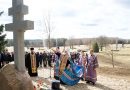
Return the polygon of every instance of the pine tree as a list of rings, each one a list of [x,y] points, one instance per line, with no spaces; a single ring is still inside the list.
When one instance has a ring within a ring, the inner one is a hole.
[[[94,52],[98,53],[99,51],[99,47],[97,42],[93,44],[93,48]]]
[[[0,52],[4,50],[5,48],[6,43],[7,45],[7,40],[5,40],[6,34],[3,34],[4,26],[2,25],[0,25]]]
[[[4,28],[4,26],[2,25],[0,25],[0,52],[4,50],[5,48],[6,43],[7,45],[7,40],[5,40],[6,34],[3,34]],[[0,17],[4,12],[3,10],[1,13],[0,11]]]

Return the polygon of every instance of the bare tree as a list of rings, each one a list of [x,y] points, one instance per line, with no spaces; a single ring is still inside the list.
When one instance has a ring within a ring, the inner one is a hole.
[[[63,41],[64,51],[65,49],[67,39],[63,38]]]
[[[107,47],[107,51],[105,51],[107,55],[109,55],[111,58],[113,69],[115,65],[114,62],[115,53],[114,52],[113,47],[114,46],[110,45]]]
[[[69,39],[69,44],[71,49],[75,48],[74,47],[74,39],[72,35]]]
[[[118,38],[116,38],[116,51],[118,48]]]
[[[48,45],[49,50],[51,47],[51,34],[52,30],[51,21],[50,22],[51,18],[50,20],[50,14],[47,14],[49,15],[45,18],[44,19],[45,31],[46,34],[47,32],[47,36],[48,40],[47,39]]]
[[[102,52],[103,47],[107,47],[105,46],[108,45],[109,40],[108,39],[106,36],[101,36],[97,38],[97,41]]]
[[[81,38],[79,41],[79,46],[84,44],[83,43],[82,39]]]

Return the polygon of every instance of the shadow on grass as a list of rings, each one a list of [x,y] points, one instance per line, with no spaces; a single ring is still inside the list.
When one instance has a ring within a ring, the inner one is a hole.
[[[90,82],[90,84],[83,83],[79,83],[73,86],[63,85],[61,86],[63,86],[67,89],[66,90],[93,90],[93,88],[91,89],[91,87],[99,88],[99,89],[104,90],[115,90],[111,88],[106,86],[99,83],[97,83],[94,85],[93,86]],[[90,87],[88,89],[88,86],[92,86]]]
[[[63,85],[60,86],[64,86],[66,90],[91,90],[89,89],[88,89],[88,85],[85,83],[79,83],[73,86]]]
[[[106,86],[99,83],[97,83],[96,82],[95,87],[99,88],[103,90],[115,90],[111,88]]]

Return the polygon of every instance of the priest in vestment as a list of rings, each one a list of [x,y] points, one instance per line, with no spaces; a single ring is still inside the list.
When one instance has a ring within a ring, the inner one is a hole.
[[[38,76],[38,70],[37,72],[38,65],[38,61],[36,55],[35,51],[34,53],[34,48],[30,48],[31,52],[27,54],[26,58],[25,59],[25,65],[27,69],[30,76]]]

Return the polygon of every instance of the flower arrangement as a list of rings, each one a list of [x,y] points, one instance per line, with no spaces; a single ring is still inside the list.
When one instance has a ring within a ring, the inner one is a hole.
[[[48,84],[43,83],[43,80],[37,80],[37,81],[32,83],[34,83],[34,90],[50,90],[48,86],[46,85]]]

